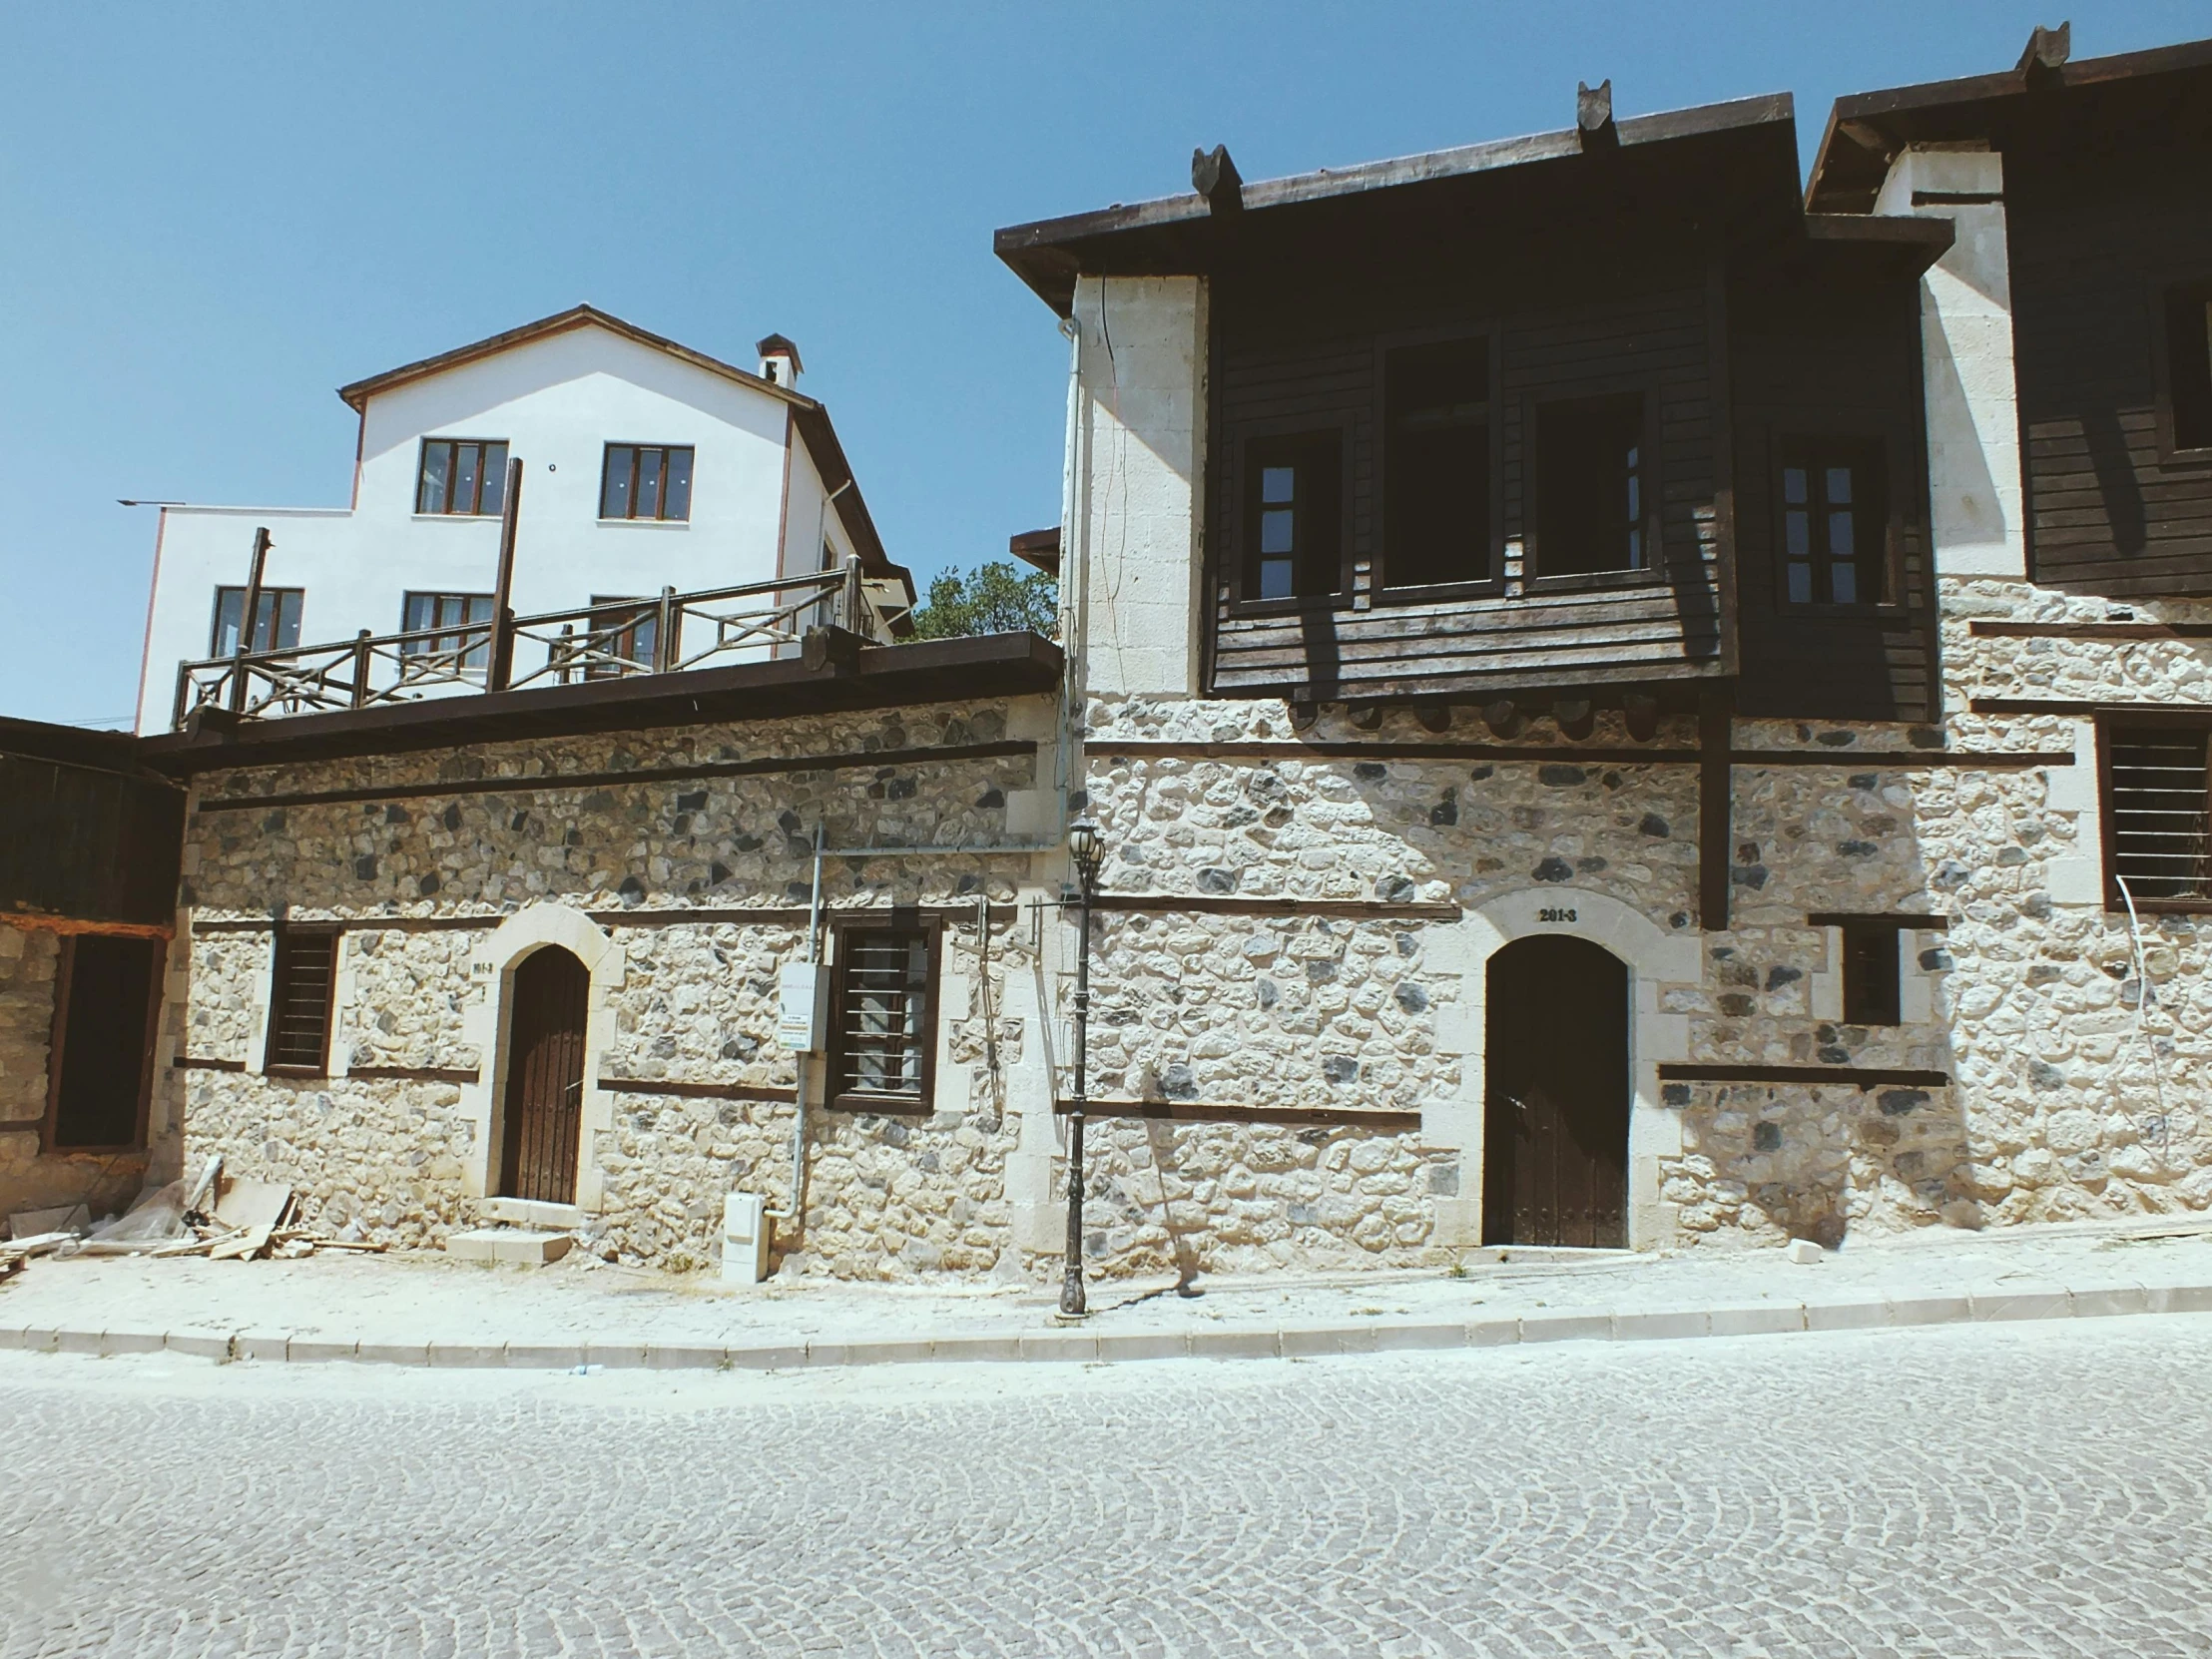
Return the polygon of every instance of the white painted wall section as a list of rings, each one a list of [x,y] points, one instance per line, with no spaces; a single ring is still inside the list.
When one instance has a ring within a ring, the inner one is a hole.
[[[1955,243],[1922,278],[1922,312],[1925,394],[1934,550],[1938,575],[2026,578],[2024,508],[2001,155],[1986,150],[1909,149],[1894,162],[1875,206],[1876,214],[1947,217],[1955,224]],[[1937,201],[1914,206],[1915,192],[1951,197],[1987,196],[1990,202]]]
[[[1078,280],[1074,314],[1080,333],[1079,489],[1088,580],[1085,599],[1088,689],[1093,693],[1194,698],[1199,692],[1202,551],[1198,497],[1204,466],[1207,289],[1200,277],[1083,277]]]

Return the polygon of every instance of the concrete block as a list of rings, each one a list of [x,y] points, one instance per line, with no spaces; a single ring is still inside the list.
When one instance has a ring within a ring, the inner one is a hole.
[[[1604,1313],[1581,1314],[1557,1313],[1521,1317],[1519,1322],[1521,1343],[1585,1340],[1610,1340],[1612,1333],[1612,1316]]]
[[[558,1261],[568,1253],[575,1241],[569,1234],[525,1229],[489,1228],[449,1234],[444,1241],[444,1250],[458,1259],[535,1266]]]
[[[934,1339],[930,1345],[931,1358],[938,1361],[957,1363],[985,1362],[990,1363],[1018,1361],[1021,1357],[1019,1337],[966,1336]]]
[[[65,1354],[98,1355],[101,1351],[102,1333],[96,1330],[61,1330],[56,1333],[54,1351]]]
[[[2063,1290],[2014,1293],[1975,1293],[1970,1298],[1970,1317],[1974,1322],[1995,1321],[2011,1321],[2071,1317],[2072,1309],[2069,1294]]]
[[[1461,1328],[1464,1345],[1472,1347],[1485,1347],[1515,1345],[1521,1340],[1520,1321],[1509,1316],[1469,1321]]]
[[[289,1335],[284,1333],[263,1332],[240,1332],[233,1340],[232,1352],[234,1357],[242,1360],[281,1362],[288,1358]]]
[[[1357,1352],[1411,1352],[1459,1349],[1469,1345],[1469,1327],[1463,1322],[1452,1321],[1416,1324],[1393,1324],[1375,1327],[1372,1349]],[[1514,1322],[1513,1341],[1518,1339],[1517,1322]]]
[[[1807,1329],[1807,1309],[1800,1303],[1753,1305],[1709,1311],[1710,1334],[1716,1337],[1764,1335],[1802,1332]]]
[[[1704,1310],[1658,1310],[1647,1312],[1616,1314],[1613,1319],[1612,1338],[1621,1341],[1676,1340],[1707,1337],[1710,1333],[1710,1315]]]
[[[847,1365],[909,1364],[928,1362],[932,1357],[932,1343],[924,1339],[912,1341],[875,1341],[846,1345],[843,1363]],[[814,1351],[810,1344],[810,1357]]]
[[[1025,1361],[1094,1361],[1099,1357],[1097,1337],[1084,1332],[1072,1331],[1039,1332],[1023,1335],[1020,1339],[1021,1358]]]
[[[2069,1290],[2071,1312],[2074,1317],[2112,1317],[2146,1314],[2152,1311],[2150,1294],[2144,1287],[2131,1285]]]
[[[0,1351],[20,1350],[24,1345],[24,1330],[18,1326],[0,1327]]]
[[[837,1343],[817,1343],[810,1341],[805,1348],[805,1364],[811,1369],[841,1367],[849,1363],[849,1355],[852,1345]]]
[[[592,1343],[586,1345],[582,1363],[609,1369],[641,1369],[647,1364],[647,1349],[645,1344]]]
[[[1824,1259],[1825,1253],[1817,1242],[1809,1239],[1793,1239],[1785,1249],[1786,1258],[1795,1265],[1816,1265]]]
[[[1185,1333],[1160,1332],[1156,1333],[1125,1333],[1101,1335],[1096,1340],[1098,1358],[1103,1361],[1140,1361],[1187,1358],[1190,1353],[1189,1336]]]
[[[511,1369],[571,1370],[586,1363],[586,1350],[582,1344],[524,1344],[508,1343],[505,1348],[505,1365]]]
[[[503,1367],[506,1363],[504,1344],[490,1343],[440,1342],[433,1341],[427,1345],[428,1365],[439,1368],[481,1368]]]
[[[754,1371],[770,1371],[800,1369],[807,1364],[807,1349],[802,1345],[730,1348],[725,1351],[726,1360],[733,1368]]]
[[[1888,1323],[1894,1326],[1914,1326],[1963,1322],[1971,1318],[1971,1306],[1968,1296],[1929,1296],[1916,1298],[1893,1298],[1888,1301],[1889,1316]]]
[[[561,1232],[580,1228],[584,1222],[584,1214],[578,1206],[506,1197],[492,1197],[479,1201],[477,1212],[486,1222],[505,1223],[520,1227]]]
[[[165,1347],[165,1332],[146,1330],[111,1330],[102,1334],[99,1352],[103,1355],[113,1355],[161,1352]]]
[[[1286,1358],[1307,1358],[1338,1355],[1349,1352],[1375,1352],[1376,1330],[1371,1326],[1363,1330],[1347,1327],[1286,1328],[1279,1333],[1279,1353]],[[1357,1342],[1359,1347],[1347,1347]]]
[[[722,1346],[690,1345],[652,1345],[647,1348],[646,1361],[648,1369],[680,1370],[719,1369],[725,1364],[726,1351]]]
[[[291,1363],[312,1363],[352,1361],[358,1358],[358,1346],[357,1342],[295,1338],[289,1344],[287,1356]]]
[[[2160,1313],[2194,1313],[2212,1311],[2212,1284],[2155,1286],[2146,1288],[2150,1311]]]
[[[1892,1324],[1891,1307],[1887,1300],[1877,1297],[1861,1297],[1818,1302],[1808,1301],[1803,1307],[1804,1329],[1813,1332],[1883,1328]]]
[[[1281,1335],[1277,1330],[1216,1330],[1195,1331],[1191,1336],[1190,1347],[1192,1357],[1204,1359],[1236,1359],[1277,1358],[1281,1356]]]
[[[167,1352],[217,1361],[226,1361],[232,1358],[232,1338],[229,1334],[204,1332],[171,1332],[166,1334],[164,1346]]]
[[[429,1364],[428,1343],[411,1344],[403,1343],[372,1343],[364,1341],[358,1345],[355,1358],[364,1363],[379,1363],[423,1367]]]

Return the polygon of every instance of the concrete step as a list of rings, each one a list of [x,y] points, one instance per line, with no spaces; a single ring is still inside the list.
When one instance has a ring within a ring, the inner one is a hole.
[[[448,1234],[443,1248],[457,1259],[536,1266],[558,1261],[572,1248],[575,1241],[570,1234],[515,1228],[487,1228]]]

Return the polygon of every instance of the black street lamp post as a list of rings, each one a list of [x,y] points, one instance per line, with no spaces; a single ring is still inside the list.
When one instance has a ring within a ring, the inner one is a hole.
[[[1078,879],[1078,913],[1081,932],[1074,1003],[1073,1085],[1069,1129],[1067,1190],[1068,1202],[1064,1278],[1058,1307],[1063,1318],[1081,1318],[1088,1312],[1083,1277],[1084,1140],[1087,1100],[1087,1033],[1089,1006],[1090,927],[1091,902],[1104,847],[1098,827],[1086,819],[1070,825],[1067,841]]]

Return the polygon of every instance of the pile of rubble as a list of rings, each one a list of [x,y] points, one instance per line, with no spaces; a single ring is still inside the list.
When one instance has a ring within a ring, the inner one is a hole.
[[[0,1282],[37,1256],[136,1255],[157,1258],[205,1256],[212,1260],[296,1259],[324,1250],[381,1252],[382,1243],[324,1236],[298,1223],[294,1190],[281,1183],[226,1178],[218,1154],[189,1192],[183,1180],[145,1192],[126,1214],[93,1227],[85,1205],[46,1211],[20,1212],[9,1219],[10,1238],[0,1241]]]

